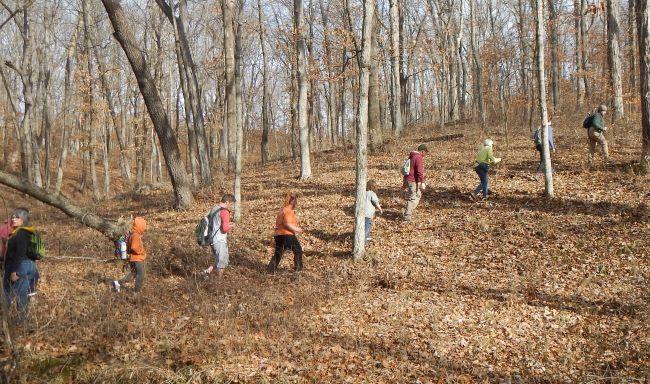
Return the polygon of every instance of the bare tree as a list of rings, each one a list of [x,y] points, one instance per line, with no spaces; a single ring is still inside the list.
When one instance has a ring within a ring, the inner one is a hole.
[[[391,52],[391,103],[391,112],[394,134],[399,137],[402,133],[404,128],[403,124],[402,109],[400,105],[402,99],[400,79],[400,70],[401,66],[400,59],[400,54],[401,50],[400,45],[399,8],[399,0],[390,0],[390,30]]]
[[[620,120],[623,116],[623,95],[621,77],[622,68],[620,63],[619,40],[620,33],[618,20],[619,18],[619,10],[618,0],[607,0],[607,45],[610,85],[612,89],[612,95],[613,117],[615,121]]]
[[[310,148],[308,118],[308,102],[307,98],[309,85],[308,76],[308,71],[305,23],[303,0],[294,0],[294,26],[296,54],[296,70],[297,86],[298,90],[297,99],[298,128],[300,137],[300,155],[301,159],[300,180],[307,180],[311,175]]]
[[[642,139],[641,166],[643,172],[647,174],[650,170],[650,7],[647,0],[636,0],[636,16],[639,57],[640,78],[641,114]]]
[[[360,70],[359,79],[359,102],[357,118],[356,159],[356,188],[355,211],[354,243],[353,254],[354,260],[359,260],[363,258],[365,251],[365,210],[367,170],[367,146],[369,82],[371,69],[370,64],[371,59],[373,27],[375,4],[374,0],[364,0],[363,5],[362,53],[358,60]]]
[[[102,0],[114,29],[114,36],[124,51],[130,63],[141,93],[147,106],[148,112],[157,134],[176,196],[176,207],[180,209],[187,209],[191,207],[193,198],[189,183],[176,138],[172,129],[157,89],[151,76],[146,62],[142,53],[138,48],[119,0]]]
[[[270,158],[269,153],[269,130],[270,126],[269,115],[268,69],[268,62],[266,50],[265,35],[265,28],[263,22],[264,19],[261,0],[257,0],[258,13],[259,33],[259,37],[262,56],[262,103],[261,114],[262,128],[261,151],[261,159],[262,163],[268,162]]]
[[[545,40],[543,0],[533,0],[536,7],[536,41],[537,75],[539,98],[539,104],[542,132],[541,138],[542,142],[542,150],[544,159],[545,193],[546,197],[554,197],[553,181],[548,134],[548,115],[546,103],[546,86],[544,54]]]

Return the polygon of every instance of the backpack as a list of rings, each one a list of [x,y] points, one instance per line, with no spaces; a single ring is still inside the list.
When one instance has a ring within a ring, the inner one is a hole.
[[[533,140],[535,144],[536,145],[542,144],[541,143],[541,127],[537,127],[533,134]]]
[[[403,176],[408,176],[410,173],[411,164],[410,157],[405,160],[404,164],[400,167],[400,171]]]
[[[130,231],[118,237],[120,238],[113,242],[115,246],[114,255],[119,259],[124,260],[128,259],[127,248],[128,243],[130,235]]]
[[[201,246],[206,246],[211,245],[211,240],[213,232],[214,226],[215,216],[219,217],[219,227],[220,225],[220,216],[217,214],[224,208],[220,207],[215,210],[211,210],[209,214],[201,218],[195,229],[195,236],[197,244]]]
[[[41,236],[38,232],[30,232],[29,237],[29,241],[26,252],[26,256],[30,259],[34,261],[41,260],[45,257],[45,248],[44,243]]]
[[[583,124],[582,123],[583,128],[587,129],[591,127],[592,127],[595,114],[591,113],[584,119]]]

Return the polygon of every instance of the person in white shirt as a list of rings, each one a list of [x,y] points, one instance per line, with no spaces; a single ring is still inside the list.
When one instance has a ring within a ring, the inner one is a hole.
[[[366,243],[372,239],[370,234],[372,227],[372,222],[375,215],[376,209],[378,209],[380,213],[383,213],[378,197],[375,191],[377,188],[375,180],[368,180],[366,189],[365,208],[365,239]]]

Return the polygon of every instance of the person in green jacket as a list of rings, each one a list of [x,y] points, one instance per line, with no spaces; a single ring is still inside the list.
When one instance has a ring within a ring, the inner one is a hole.
[[[588,128],[589,152],[589,161],[592,161],[594,157],[597,145],[600,144],[602,148],[603,154],[605,161],[609,161],[609,154],[607,141],[605,138],[604,134],[607,129],[604,120],[604,116],[607,111],[607,105],[599,105],[593,115],[590,126]]]
[[[480,183],[476,188],[471,196],[473,198],[479,197],[482,193],[483,198],[487,197],[489,193],[488,188],[488,173],[490,165],[499,163],[502,159],[493,156],[493,141],[489,139],[486,139],[483,146],[477,154],[474,165],[474,170],[479,175]]]

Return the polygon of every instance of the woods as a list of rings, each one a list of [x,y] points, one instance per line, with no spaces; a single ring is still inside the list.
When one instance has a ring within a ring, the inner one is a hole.
[[[142,382],[301,381],[343,382],[411,380],[420,382],[527,381],[568,382],[612,381],[635,382],[649,359],[634,336],[646,331],[639,321],[648,269],[646,262],[647,175],[650,168],[650,37],[648,0],[529,0],[101,0],[0,0],[0,182],[6,219],[12,220],[12,209],[28,206],[55,258],[42,262],[45,294],[31,332],[11,325],[4,310],[6,355],[0,357],[0,379],[41,380],[41,361],[62,358],[59,373],[79,382],[123,382],[130,372]],[[108,296],[107,275],[116,276],[111,243],[125,235],[124,222],[130,217],[147,218],[139,253],[151,257],[133,275],[149,279],[140,296]],[[198,221],[226,196],[224,209],[230,240],[215,251],[218,280],[201,274],[211,252],[189,240]],[[543,354],[523,347],[535,337],[520,336],[516,318],[541,334]],[[283,250],[296,254],[294,274],[279,265]],[[110,351],[151,359],[143,369],[127,356],[117,363]],[[58,333],[73,319],[88,330],[75,335]],[[264,275],[273,244],[278,254],[272,277]],[[115,328],[106,322],[133,317],[134,328]],[[205,354],[191,345],[194,334],[207,337]],[[90,356],[78,364],[67,358],[78,350]],[[495,324],[499,311],[508,314],[506,330]],[[218,257],[230,254],[232,266],[224,272]],[[278,361],[278,356],[294,356],[296,365]],[[8,224],[5,243],[19,230]],[[422,302],[441,311],[431,314],[421,307]],[[472,193],[478,175],[482,194]],[[501,338],[481,334],[497,328]],[[5,275],[4,289],[17,282]],[[71,352],[65,338],[80,345]],[[422,329],[410,322],[425,317]],[[20,361],[30,368],[21,376]],[[115,363],[116,370],[97,371]],[[449,338],[443,329],[458,330]]]

